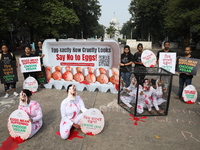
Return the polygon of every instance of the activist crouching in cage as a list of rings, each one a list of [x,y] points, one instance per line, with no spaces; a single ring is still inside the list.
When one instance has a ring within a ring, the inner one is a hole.
[[[29,118],[30,123],[31,121],[32,128],[30,136],[27,138],[30,138],[39,131],[39,130],[42,126],[43,123],[42,118],[43,117],[42,110],[39,103],[35,101],[31,100],[32,92],[26,89],[23,89],[20,94],[20,99],[18,109],[21,110],[25,111],[28,114]]]
[[[21,54],[21,58],[30,57],[34,57],[35,55],[31,53],[31,48],[29,46],[25,46],[24,50],[25,52],[22,56]],[[36,76],[35,72],[26,72],[28,73],[23,73],[24,79],[24,81],[27,77],[31,76],[35,78],[36,80]]]
[[[4,84],[4,88],[6,93],[4,97],[4,98],[8,98],[9,97],[9,93],[10,85],[12,89],[14,93],[12,93],[16,96],[18,96],[18,93],[16,91],[16,81],[18,81],[17,74],[17,62],[14,54],[8,51],[8,49],[7,45],[2,45],[2,48],[1,46],[2,53],[0,53],[1,70],[1,82],[5,83]]]
[[[121,75],[122,78],[125,83],[125,85],[127,88],[130,84],[130,78],[132,69],[133,57],[133,56],[130,51],[130,47],[127,45],[125,46],[124,47],[124,51],[121,55],[120,71]]]
[[[80,127],[80,118],[81,120],[83,113],[88,109],[86,109],[83,101],[81,97],[76,95],[76,89],[75,85],[70,84],[67,88],[67,92],[68,96],[62,102],[60,107],[61,115],[61,119],[62,117],[60,124],[60,135],[62,139],[66,139],[69,137],[71,128],[73,127],[77,129],[81,128]],[[82,111],[82,113],[79,112]]]
[[[188,73],[183,73],[179,72],[179,88],[178,95],[174,97],[177,99],[178,99],[182,98],[182,94],[184,87],[184,85],[191,85],[192,83],[192,81],[193,75],[192,75]],[[185,47],[185,49],[184,53],[185,53],[184,57],[188,58],[192,58],[191,52],[192,52],[191,48],[188,46],[189,47]]]

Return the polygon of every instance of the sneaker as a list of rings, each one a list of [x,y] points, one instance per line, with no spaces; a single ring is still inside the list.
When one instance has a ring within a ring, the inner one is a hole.
[[[16,96],[20,95],[16,92],[12,93]]]
[[[5,96],[4,97],[4,98],[8,98],[9,96],[9,94],[7,92]]]

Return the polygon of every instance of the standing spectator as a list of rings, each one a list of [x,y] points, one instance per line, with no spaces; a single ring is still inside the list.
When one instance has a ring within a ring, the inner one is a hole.
[[[135,75],[136,78],[138,83],[139,83],[141,86],[145,77],[144,75],[137,75],[137,72],[139,72],[145,69],[146,71],[146,68],[143,64],[141,60],[141,56],[143,51],[143,46],[140,42],[137,46],[138,52],[135,53],[133,57],[134,58],[133,61],[135,65],[134,71],[136,72]]]
[[[187,87],[187,85],[191,85],[192,83],[192,81],[193,75],[192,75],[188,73],[179,73],[179,88],[178,95],[174,98],[179,99],[182,97],[182,93],[184,88],[184,83]],[[192,57],[191,53],[192,51],[190,47],[185,47],[185,56],[183,57],[190,58]]]
[[[125,46],[124,47],[124,51],[121,55],[121,61],[120,66],[121,66],[120,68],[121,72],[121,76],[125,83],[125,85],[127,88],[130,84],[130,78],[132,69],[133,57],[133,56],[130,51],[130,47],[127,45]]]
[[[37,47],[35,52],[35,56],[40,56],[41,65],[41,69],[42,71],[40,72],[36,72],[36,77],[38,73],[39,74],[42,73],[43,75],[43,69],[44,71],[45,69],[43,63],[43,57],[45,56],[42,51],[42,41],[39,41],[38,43],[38,47]],[[43,83],[40,83],[40,88],[43,88],[44,87]]]
[[[1,48],[2,52],[0,56],[0,62],[6,65],[6,64],[10,64],[12,61],[15,62],[16,62],[16,69],[17,67],[17,62],[14,54],[9,52],[8,49],[7,45],[3,44]],[[9,94],[9,91],[10,85],[12,89],[14,93],[12,93],[16,96],[18,96],[18,93],[16,91],[16,82],[11,82],[13,83],[4,83],[4,88],[6,93],[4,97],[4,98],[8,98]]]
[[[34,57],[35,55],[31,53],[31,48],[29,46],[25,46],[25,50],[24,48],[25,52],[22,56],[21,54],[21,58],[30,57]],[[23,73],[24,79],[24,81],[27,77],[31,76],[35,78],[36,80],[36,76],[35,72],[26,72],[28,73]]]
[[[170,47],[170,42],[166,41],[164,43],[164,49],[157,52],[157,65],[159,61],[159,56],[160,52],[174,52],[169,49]]]

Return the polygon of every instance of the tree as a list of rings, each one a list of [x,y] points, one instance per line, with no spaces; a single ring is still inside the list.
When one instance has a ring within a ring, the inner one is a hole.
[[[132,0],[129,7],[129,11],[132,16],[132,18],[131,19],[135,22],[136,30],[136,34],[139,36],[136,38],[140,39],[144,39],[147,40],[149,34],[151,34],[154,39],[157,40],[164,38],[164,19],[162,7],[165,3],[168,0]]]
[[[110,26],[110,27],[106,29],[106,33],[109,34],[110,38],[114,38],[113,37],[115,34],[116,29],[112,26]]]
[[[132,23],[130,20],[128,21],[125,23],[124,23],[120,32],[121,34],[126,35],[127,40],[128,39],[132,39],[130,38],[135,39],[137,38],[135,26],[135,23]]]
[[[189,0],[168,0],[168,1],[165,6],[165,27],[168,33],[168,37],[169,36],[174,39],[175,38],[183,36],[184,38],[184,45],[188,45],[189,44],[190,34],[191,31],[196,33],[200,33],[200,5],[199,1],[193,0],[187,1]]]
[[[94,35],[98,37],[97,38],[103,37],[105,32],[105,26],[104,25],[98,24],[95,28],[94,26],[93,32],[94,30]]]

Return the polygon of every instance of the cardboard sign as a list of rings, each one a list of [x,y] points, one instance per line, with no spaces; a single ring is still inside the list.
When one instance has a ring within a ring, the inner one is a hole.
[[[91,108],[88,110],[84,113],[83,112],[83,116],[80,121],[80,124],[82,132],[83,132],[88,135],[95,135],[99,133],[103,130],[104,126],[104,117],[102,113],[98,109],[94,108]]]
[[[176,68],[176,71],[179,72],[188,73],[192,75],[196,75],[199,65],[200,61],[199,59],[189,58],[183,57],[179,57]]]
[[[159,54],[159,67],[160,67],[174,74],[175,74],[176,57],[176,53],[166,52],[162,52],[160,53]]]
[[[185,87],[183,91],[182,96],[183,99],[186,103],[191,104],[195,103],[195,102],[197,99],[197,93],[196,89],[193,85],[189,85]]]
[[[152,51],[148,50],[144,50],[142,53],[141,58],[141,60],[144,65],[144,66],[149,67],[154,67],[156,64],[156,57],[154,53]]]
[[[21,73],[32,72],[41,71],[41,66],[40,57],[27,57],[25,58],[19,58],[20,67],[21,71]]]
[[[30,136],[31,132],[31,122],[29,121],[29,117],[27,113],[22,110],[15,110],[14,113],[13,111],[9,117],[8,122],[8,130],[10,135],[14,138],[19,137],[24,140],[28,138]]]
[[[38,84],[37,80],[33,77],[29,76],[28,79],[27,77],[23,83],[23,89],[27,89],[34,93],[35,92],[36,92],[38,88]]]
[[[41,70],[42,71],[36,72],[36,79],[39,85],[40,84],[44,84],[49,83],[47,81],[46,72],[44,66],[43,67],[42,65]]]
[[[8,64],[0,63],[0,71],[1,81],[2,85],[4,83],[11,83],[16,82],[18,81],[17,70],[16,66],[16,62],[10,62],[10,64]]]

